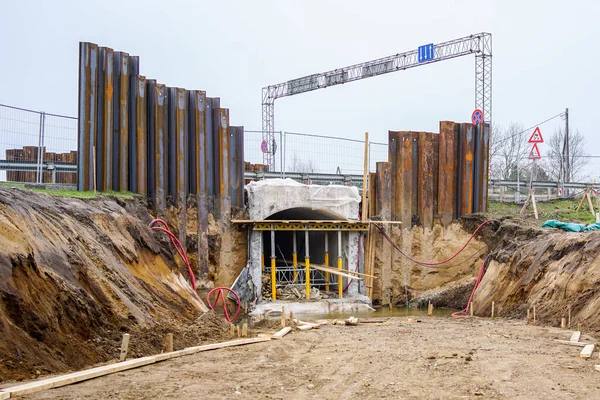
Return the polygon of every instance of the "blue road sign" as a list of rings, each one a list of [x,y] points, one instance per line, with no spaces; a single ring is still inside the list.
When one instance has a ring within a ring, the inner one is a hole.
[[[430,44],[424,45],[418,47],[418,62],[422,62],[432,60],[434,59],[434,44],[432,43]]]

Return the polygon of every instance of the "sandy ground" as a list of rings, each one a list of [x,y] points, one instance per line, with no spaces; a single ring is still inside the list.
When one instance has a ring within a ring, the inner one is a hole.
[[[514,399],[579,399],[600,398],[600,372],[594,371],[594,364],[598,363],[597,351],[589,361],[579,358],[580,348],[554,343],[553,338],[569,339],[571,331],[548,327],[528,326],[522,321],[497,319],[454,320],[448,317],[412,317],[422,322],[405,322],[407,318],[392,318],[390,326],[324,326],[318,330],[292,332],[282,340],[217,350],[184,357],[25,397],[29,399],[131,399],[260,398],[275,399],[308,398],[325,399],[378,398],[401,399],[507,398]],[[595,339],[583,333],[581,341],[589,341]]]

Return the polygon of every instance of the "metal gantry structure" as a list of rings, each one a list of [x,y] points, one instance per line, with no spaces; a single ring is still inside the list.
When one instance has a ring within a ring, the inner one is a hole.
[[[262,130],[263,140],[267,143],[267,148],[263,155],[263,163],[269,166],[270,171],[274,171],[275,165],[275,138],[274,103],[276,99],[347,83],[384,74],[403,70],[472,54],[475,54],[475,108],[481,109],[484,114],[484,121],[490,124],[492,113],[492,38],[490,33],[484,32],[437,44],[428,44],[413,50],[366,62],[302,77],[262,88]]]

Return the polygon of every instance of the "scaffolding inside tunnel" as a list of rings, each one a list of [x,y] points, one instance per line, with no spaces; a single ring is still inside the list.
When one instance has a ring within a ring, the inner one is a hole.
[[[336,229],[331,226],[331,221],[344,221],[344,217],[325,210],[314,210],[304,207],[299,207],[281,211],[270,216],[264,221],[264,225],[269,225],[269,221],[299,221],[293,224],[271,224],[270,229],[262,232],[262,247],[261,258],[263,275],[271,276],[271,299],[277,299],[277,289],[283,289],[293,287],[297,288],[294,292],[299,298],[303,292],[306,298],[311,298],[311,288],[316,288],[323,292],[328,292],[341,298],[343,289],[343,279],[338,275],[321,270],[311,269],[310,265],[318,265],[329,267],[334,266],[338,269],[348,265],[348,259],[343,250],[348,242],[348,234],[338,223],[336,231],[324,230],[320,229]],[[311,230],[306,229],[306,224],[301,224],[308,221],[312,222]]]

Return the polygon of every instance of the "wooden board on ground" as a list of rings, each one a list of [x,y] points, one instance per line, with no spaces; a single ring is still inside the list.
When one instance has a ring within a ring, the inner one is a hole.
[[[580,357],[583,358],[590,358],[594,350],[594,344],[587,344],[582,350],[580,354]]]
[[[154,356],[144,357],[116,363],[55,377],[36,381],[29,383],[4,389],[4,393],[9,393],[10,397],[15,397],[30,394],[79,382],[151,364],[168,359],[194,353],[222,348],[261,342],[270,341],[270,338],[253,338],[249,339],[235,340],[225,342],[193,347],[182,350],[169,353],[165,353]]]
[[[570,339],[571,342],[579,342],[581,334],[581,332],[579,331],[575,331],[572,335]]]
[[[595,365],[595,367],[594,367],[596,371],[600,371],[600,365]]]
[[[555,339],[554,341],[558,343],[574,346],[583,347],[587,345],[588,345],[588,343],[580,342],[573,342],[569,340],[563,340]]]
[[[8,392],[4,392],[0,391],[0,400],[9,399],[10,397],[10,393]]]
[[[307,325],[311,326],[316,329],[318,329],[320,328],[320,324],[316,323],[313,323],[299,320],[295,319],[294,322],[299,325]]]
[[[303,331],[310,330],[314,328],[312,325],[300,325],[295,328],[301,331]]]
[[[276,333],[272,335],[272,339],[280,339],[291,331],[293,329],[290,327],[287,327],[283,328],[279,331]]]
[[[390,321],[375,323],[365,323],[361,321],[361,322],[358,323],[358,326],[390,326],[394,324]]]

